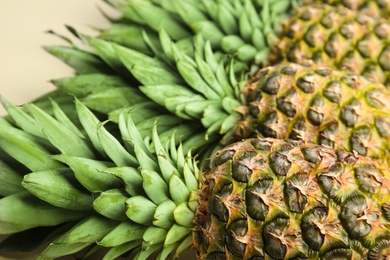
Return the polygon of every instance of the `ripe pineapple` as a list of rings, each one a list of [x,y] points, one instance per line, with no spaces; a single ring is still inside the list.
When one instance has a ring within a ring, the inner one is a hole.
[[[315,65],[308,67],[287,63],[262,69],[250,80],[243,91],[247,104],[245,119],[239,123],[239,133],[258,133],[263,136],[284,139],[303,140],[307,142],[321,144],[338,149],[343,149],[349,151],[355,151],[359,154],[385,161],[389,159],[390,129],[390,108],[388,103],[390,92],[382,85],[374,83],[364,78],[348,72],[336,71],[325,66]]]
[[[234,54],[237,60],[255,69],[267,63],[267,55],[281,32],[282,22],[289,19],[294,10],[302,6],[317,4],[328,4],[340,8],[344,7],[356,11],[363,12],[371,16],[387,18],[390,13],[390,0],[328,0],[324,1],[312,0],[283,0],[273,1],[269,0],[235,1],[228,0],[222,1],[189,0],[181,1],[176,0],[170,1],[122,1],[108,0],[111,4],[121,12],[121,18],[110,20],[114,23],[110,29],[101,32],[100,38],[116,42],[120,44],[145,53],[151,53],[147,43],[143,39],[146,33],[152,42],[158,42],[158,31],[164,29],[176,41],[185,44],[193,35],[200,34],[211,43],[214,50],[223,53]],[[148,17],[156,17],[152,21]]]
[[[47,47],[48,51],[60,57],[76,69],[78,76],[53,81],[59,88],[54,99],[63,102],[60,106],[44,97],[35,103],[45,107],[52,102],[52,117],[34,105],[19,109],[3,101],[10,113],[10,122],[0,119],[0,149],[3,186],[0,202],[0,233],[18,233],[3,243],[3,248],[12,247],[19,237],[33,236],[38,244],[55,235],[60,236],[40,255],[41,260],[74,253],[89,247],[87,256],[103,247],[111,248],[105,259],[113,259],[131,250],[137,259],[144,259],[154,252],[161,260],[173,253],[179,254],[193,243],[198,250],[200,258],[318,258],[360,258],[379,259],[388,254],[388,170],[384,164],[343,151],[335,152],[327,148],[268,139],[250,139],[219,152],[210,171],[202,176],[191,156],[183,156],[196,145],[196,155],[205,151],[208,156],[216,149],[215,144],[224,136],[223,144],[254,135],[301,139],[367,155],[386,163],[388,155],[389,133],[388,92],[382,85],[372,83],[358,76],[336,71],[320,66],[304,67],[294,64],[286,64],[262,70],[248,82],[249,67],[263,63],[281,15],[290,5],[289,1],[262,2],[236,1],[202,2],[199,10],[196,1],[133,1],[121,9],[134,24],[126,28],[126,19],[118,21],[118,26],[96,38],[90,38],[71,29],[92,51],[87,51],[75,45],[69,48]],[[274,181],[278,186],[272,195],[277,201],[266,202],[263,194]],[[70,92],[82,98],[83,103],[76,100],[76,111],[65,92]],[[123,40],[120,36],[125,29],[142,36]],[[119,125],[98,123],[107,115]],[[171,136],[175,130],[184,144],[176,148],[177,138]],[[162,25],[150,20],[150,15],[164,19]],[[149,133],[156,120],[165,124]],[[232,62],[226,53],[235,54],[240,62]],[[193,39],[190,30],[200,32]],[[99,112],[93,114],[83,104]],[[315,181],[306,185],[304,177]],[[130,112],[132,120],[123,118]],[[268,171],[258,173],[259,167]],[[253,212],[253,206],[261,210]]]
[[[387,17],[390,13],[390,0],[327,0],[323,1],[309,0],[304,0],[300,2],[300,5],[321,4],[326,4],[338,7],[342,7],[342,6],[355,11],[362,12],[371,16],[383,17]]]
[[[83,128],[78,131],[65,116],[52,117],[34,105],[27,105],[28,113],[22,112],[8,120],[1,120],[0,136],[2,179],[8,182],[7,189],[1,189],[0,210],[0,233],[13,234],[0,245],[1,250],[22,248],[19,237],[34,237],[33,244],[50,243],[36,259],[51,259],[84,251],[83,258],[93,257],[95,252],[102,251],[105,255],[103,259],[114,259],[123,255],[136,259],[165,259],[185,252],[192,245],[197,251],[199,259],[291,259],[295,258],[320,259],[382,259],[388,255],[390,214],[389,209],[390,169],[378,162],[355,154],[301,142],[256,138],[235,143],[219,151],[213,156],[211,171],[201,172],[191,154],[183,155],[182,145],[176,146],[173,137],[169,143],[162,143],[154,126],[152,140],[144,140],[128,114],[122,113],[119,118],[120,133],[116,137],[81,102],[76,99],[76,110]],[[22,121],[27,119],[32,123],[31,128],[36,134],[27,133],[14,126],[14,122]],[[60,107],[55,107],[56,113],[60,114]]]
[[[188,55],[162,31],[160,35],[162,45],[166,46],[159,60],[114,43],[81,35],[96,55],[109,62],[113,62],[114,57],[120,57],[111,66],[126,72],[139,82],[140,86],[129,85],[124,79],[114,76],[90,74],[55,80],[60,91],[74,93],[84,104],[97,111],[107,115],[112,120],[118,123],[118,115],[123,111],[133,111],[134,120],[143,137],[151,136],[148,131],[153,126],[155,119],[160,118],[165,126],[159,132],[165,143],[173,131],[177,131],[185,144],[186,152],[190,149],[201,155],[200,160],[206,164],[206,159],[216,151],[218,142],[223,146],[232,142],[257,135],[282,139],[288,138],[327,145],[336,149],[343,149],[356,152],[385,162],[389,160],[390,121],[389,104],[385,101],[390,99],[390,92],[384,85],[372,82],[360,76],[344,71],[334,70],[325,66],[313,64],[308,66],[286,63],[264,68],[253,76],[241,74],[247,70],[237,69],[234,62],[213,52],[209,43],[199,36],[194,39],[194,44],[197,48],[192,57]]]
[[[207,2],[197,5],[192,1],[153,2],[143,1],[132,1],[120,4],[112,3],[122,11],[122,18],[114,21],[113,27],[96,38],[86,36],[72,28],[69,28],[87,47],[72,42],[71,47],[45,47],[49,52],[57,56],[76,69],[77,75],[73,77],[58,79],[51,81],[59,89],[51,96],[74,122],[77,122],[77,115],[72,108],[71,93],[104,119],[107,115],[113,122],[118,122],[118,116],[123,110],[132,109],[135,123],[139,128],[143,137],[151,136],[149,130],[157,118],[166,123],[164,127],[159,128],[159,134],[165,142],[175,130],[183,142],[187,143],[186,150],[196,147],[195,152],[201,154],[200,160],[211,156],[220,140],[222,145],[260,133],[265,136],[274,136],[274,132],[258,129],[258,121],[247,115],[254,112],[252,107],[250,112],[248,106],[253,100],[248,96],[245,86],[253,73],[253,66],[260,66],[260,63],[253,62],[253,57],[247,60],[241,58],[241,54],[251,54],[247,46],[256,46],[256,52],[268,53],[269,44],[263,45],[244,41],[246,47],[240,51],[233,48],[231,52],[221,51],[221,46],[217,46],[212,36],[218,33],[194,35],[186,26],[198,22],[202,24],[214,21],[217,27],[222,26],[219,19],[229,20],[227,10],[236,12],[235,26],[240,29],[237,35],[244,35],[244,20],[249,19],[252,23],[260,25],[257,29],[265,33],[269,28],[262,23],[254,23],[256,17],[263,20],[269,17],[280,17],[289,4],[299,5],[288,1],[288,5],[283,1],[279,4],[266,2],[260,4],[253,2],[237,3],[236,9],[228,8],[232,3],[225,1],[218,2],[214,16],[211,12],[216,8],[207,8]],[[351,126],[341,128],[333,137],[335,129],[328,129],[330,133],[323,133],[322,129],[318,129],[308,120],[309,130],[302,134],[302,125],[295,137],[290,135],[291,129],[285,137],[302,138],[332,146],[341,135],[349,137],[339,146],[350,151],[355,150],[362,154],[386,161],[388,137],[384,134],[379,135],[374,121],[359,131]],[[148,20],[152,11],[162,17],[170,17],[161,27]],[[46,95],[35,103],[49,112],[51,106]],[[302,95],[306,100],[304,109],[308,109],[308,102],[314,97],[310,95]],[[251,39],[259,39],[254,28],[250,27],[252,32]],[[191,17],[186,17],[184,10],[193,10]],[[336,122],[340,120],[336,113],[331,115]],[[379,108],[368,108],[369,114]],[[378,124],[386,125],[388,119]],[[232,60],[230,53],[236,53]],[[275,25],[271,31],[279,27]],[[183,30],[173,30],[179,27]]]
[[[202,201],[196,214],[197,226],[195,236],[200,259],[380,259],[386,259],[390,254],[389,218],[390,170],[372,159],[341,151],[337,151],[321,146],[290,141],[257,138],[235,143],[217,152],[212,164],[212,170],[204,175],[202,190]]]
[[[287,60],[292,62],[301,63],[312,60],[317,63],[328,65],[332,67],[353,72],[381,82],[387,86],[390,85],[390,64],[389,33],[390,23],[386,18],[369,15],[363,12],[358,12],[341,7],[337,7],[326,5],[311,5],[296,9],[296,13],[290,18],[286,20],[283,26],[283,31],[278,42],[275,44],[275,48],[271,57],[272,62],[278,62],[281,60]]]
[[[334,70],[328,67],[320,65],[303,66],[291,63],[285,63],[261,69],[257,74],[247,80],[231,78],[223,82],[219,80],[217,69],[214,78],[209,74],[210,70],[203,70],[201,62],[196,71],[196,65],[192,65],[191,74],[181,68],[182,63],[177,64],[179,72],[188,84],[184,85],[163,84],[163,86],[151,84],[139,87],[141,91],[152,100],[165,107],[170,111],[180,117],[191,120],[200,121],[207,130],[206,134],[217,137],[223,145],[239,140],[257,135],[282,139],[288,138],[327,145],[336,149],[343,149],[372,157],[385,162],[389,160],[390,121],[389,104],[390,92],[385,86],[370,81],[352,73]],[[161,92],[165,88],[173,91]],[[191,68],[191,64],[187,64],[187,68]],[[195,111],[194,104],[198,105]]]

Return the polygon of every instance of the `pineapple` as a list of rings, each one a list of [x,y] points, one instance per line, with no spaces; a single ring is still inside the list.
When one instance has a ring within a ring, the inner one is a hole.
[[[164,125],[158,132],[164,143],[175,130],[185,145],[185,152],[191,150],[200,155],[199,159],[206,165],[207,160],[217,149],[235,141],[256,136],[301,140],[355,152],[385,162],[389,161],[390,118],[388,101],[390,97],[390,91],[382,84],[370,81],[361,76],[345,71],[339,71],[323,65],[311,64],[305,66],[292,63],[285,63],[263,68],[252,76],[244,73],[248,71],[236,67],[234,61],[213,52],[211,45],[200,36],[195,37],[193,45],[196,47],[192,56],[188,55],[161,30],[160,37],[161,45],[166,47],[158,60],[120,45],[79,34],[93,48],[93,52],[119,70],[124,71],[140,84],[136,88],[119,76],[90,74],[55,80],[54,82],[63,93],[73,93],[86,105],[99,113],[102,119],[107,115],[111,121],[118,123],[118,115],[124,111],[131,111],[135,124],[140,130],[143,137],[150,137],[149,129],[153,126],[155,120],[159,118]],[[18,113],[11,105],[8,110],[10,114]],[[29,127],[25,125],[24,130],[29,132]]]
[[[232,144],[217,152],[213,159],[211,171],[204,174],[201,192],[201,202],[197,210],[196,221],[195,241],[199,259],[385,259],[390,256],[389,215],[389,170],[374,160],[343,151],[330,149],[323,146],[292,141],[279,140],[270,138],[253,138]]]
[[[354,151],[359,154],[385,161],[389,160],[390,122],[390,108],[387,101],[390,97],[390,93],[385,86],[374,83],[364,78],[348,72],[338,71],[333,70],[326,66],[314,65],[307,67],[295,64],[287,63],[261,69],[247,84],[243,91],[247,103],[245,119],[237,124],[239,133],[257,133],[262,136],[283,139],[303,140],[307,142],[322,144],[333,148]]]
[[[116,5],[123,11],[122,29],[129,23],[138,28],[144,28],[143,37],[126,37],[126,42],[116,38],[123,30],[102,32],[101,37],[90,37],[70,28],[86,47],[72,42],[72,47],[45,47],[48,51],[64,60],[76,69],[78,76],[53,80],[53,83],[64,96],[71,93],[103,118],[107,115],[114,122],[118,123],[118,116],[122,111],[129,110],[133,111],[134,120],[143,137],[151,136],[149,130],[157,118],[165,118],[166,126],[159,128],[159,134],[165,143],[174,130],[186,145],[186,153],[191,147],[199,156],[200,161],[211,156],[217,149],[232,142],[257,135],[267,137],[300,139],[358,153],[378,159],[384,162],[388,161],[388,128],[389,123],[386,100],[390,93],[380,84],[369,83],[359,76],[347,76],[357,81],[356,86],[346,87],[349,83],[337,85],[347,75],[340,72],[331,72],[332,76],[316,74],[315,90],[312,94],[298,86],[302,81],[299,75],[289,77],[291,81],[296,81],[297,97],[293,93],[285,100],[287,85],[281,87],[278,93],[254,83],[260,74],[259,83],[272,76],[262,72],[253,73],[253,61],[243,62],[237,53],[251,53],[232,51],[238,55],[232,56],[221,51],[208,35],[199,34],[183,37],[173,35],[173,27],[177,28],[181,15],[172,15],[182,8],[195,8],[192,1],[164,3],[141,1],[135,1]],[[159,27],[151,21],[146,22],[147,10],[154,10],[160,15],[166,17],[170,14],[174,17]],[[265,1],[263,5],[251,4],[260,10],[263,18],[275,12],[278,5]],[[77,121],[77,115],[70,109],[66,111],[73,121]],[[309,73],[321,69],[316,66],[302,68]],[[355,100],[351,99],[355,88],[362,90]],[[242,12],[252,17],[253,10]],[[364,113],[355,109],[362,104]],[[334,76],[334,86],[325,86],[332,81]],[[229,5],[227,1],[222,1],[217,4]],[[372,97],[370,88],[377,89]],[[324,6],[323,9],[333,10],[331,6]],[[277,65],[275,70],[279,70],[284,65]],[[252,91],[257,85],[259,90]],[[276,115],[281,118],[269,118]],[[338,105],[339,99],[344,103]],[[370,118],[373,113],[376,119]],[[219,12],[224,9],[220,5]],[[268,9],[268,4],[274,8]],[[199,9],[204,11],[214,9]],[[310,77],[303,80],[310,81]]]
[[[304,0],[300,2],[300,5],[321,4],[326,4],[338,7],[345,7],[349,9],[367,14],[371,16],[383,17],[386,18],[390,13],[390,0],[328,0],[322,1]]]
[[[109,0],[108,2],[121,11],[121,18],[111,20],[113,24],[108,30],[101,31],[100,38],[112,41],[144,53],[150,53],[148,46],[142,39],[147,35],[153,43],[158,42],[158,31],[162,28],[176,41],[185,45],[193,35],[200,34],[206,39],[210,41],[214,50],[223,53],[234,54],[238,61],[250,66],[252,70],[267,64],[267,57],[277,38],[279,38],[283,22],[288,19],[298,7],[316,4],[328,4],[340,8],[344,7],[354,11],[354,13],[361,12],[371,16],[387,18],[390,13],[390,0],[328,0],[324,1],[312,0],[285,0],[273,1],[269,0],[235,1],[228,0],[220,1],[190,0],[180,1],[176,0],[170,1],[121,1]],[[156,17],[152,21],[148,17]]]
[[[212,158],[210,171],[201,171],[191,153],[183,154],[182,145],[176,146],[174,137],[167,143],[162,143],[157,132],[158,122],[152,132],[152,139],[143,139],[128,113],[119,115],[119,132],[116,137],[107,128],[108,122],[100,122],[86,106],[76,99],[76,109],[82,129],[75,128],[66,117],[53,117],[34,105],[27,105],[28,113],[22,112],[8,120],[1,120],[0,136],[2,179],[8,182],[1,191],[0,208],[0,234],[12,234],[0,246],[2,250],[21,249],[20,237],[34,237],[33,245],[50,242],[36,259],[52,259],[76,253],[81,257],[95,259],[98,252],[104,254],[104,259],[115,259],[121,256],[128,256],[132,259],[163,259],[186,254],[188,248],[195,247],[199,259],[336,259],[382,259],[389,256],[390,192],[390,168],[370,158],[313,144],[267,138],[252,138],[232,144],[217,152]],[[31,122],[31,129],[36,135],[27,133],[13,124],[26,118]],[[60,108],[55,106],[54,111],[60,114]]]
[[[298,8],[293,16],[283,23],[283,31],[278,41],[275,45],[273,53],[270,58],[271,63],[277,63],[283,60],[299,63],[304,63],[312,60],[317,63],[328,65],[332,67],[353,72],[383,83],[387,86],[390,85],[390,62],[389,58],[390,52],[388,41],[390,24],[388,20],[384,17],[371,16],[363,12],[358,12],[341,7],[337,7],[326,5],[314,5]]]
[[[35,237],[26,242],[32,247],[51,242],[37,258],[51,259],[83,251],[85,257],[92,257],[96,251],[106,250],[105,259],[114,259],[126,253],[137,260],[152,257],[159,259],[181,254],[189,247],[196,247],[199,259],[278,259],[319,258],[380,259],[389,256],[389,172],[388,165],[390,117],[388,108],[389,91],[384,86],[349,72],[338,71],[322,65],[303,66],[291,63],[264,68],[252,77],[253,70],[264,65],[281,21],[295,1],[200,1],[133,1],[122,4],[110,1],[121,9],[123,17],[115,22],[111,29],[94,38],[69,28],[87,47],[79,45],[70,40],[71,47],[46,47],[47,51],[57,56],[76,69],[77,76],[52,81],[59,89],[37,100],[35,104],[20,108],[2,100],[9,113],[8,117],[0,119],[0,164],[1,168],[0,233],[12,235],[0,245],[2,251],[21,249],[20,238]],[[386,83],[386,59],[385,55],[377,57],[383,71],[372,77]],[[255,136],[259,137],[235,143],[217,152],[209,166],[207,159],[219,146]],[[378,37],[386,33],[385,27],[376,26]],[[67,92],[76,96],[76,108]],[[276,140],[271,138],[301,140],[305,142]],[[191,152],[200,160],[200,169]],[[350,14],[341,8],[340,14]]]

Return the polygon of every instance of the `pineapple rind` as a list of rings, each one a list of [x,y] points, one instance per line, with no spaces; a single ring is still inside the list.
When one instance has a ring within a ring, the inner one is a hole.
[[[283,28],[283,32],[275,46],[271,59],[271,63],[275,63],[284,60],[302,64],[306,62],[314,61],[319,64],[324,64],[342,70],[346,70],[369,78],[384,83],[382,84],[389,85],[389,62],[388,58],[389,54],[388,41],[389,23],[386,18],[388,16],[378,17],[362,12],[358,12],[342,7],[324,5],[309,5],[298,8],[294,14],[284,22]]]
[[[389,106],[386,100],[390,100],[390,92],[384,85],[370,81],[353,73],[334,70],[322,65],[312,65],[307,67],[292,63],[282,63],[275,66],[263,68],[248,82],[244,92],[249,108],[248,113],[243,122],[237,125],[250,128],[246,130],[241,131],[262,136],[283,139],[292,139],[321,144],[337,149],[352,151],[377,159],[383,162],[388,162],[389,158],[390,122]]]
[[[336,256],[349,259],[354,255],[354,259],[378,259],[372,256],[387,252],[383,245],[389,243],[389,217],[385,214],[384,207],[388,207],[390,196],[389,176],[390,172],[388,167],[370,158],[313,144],[295,141],[288,141],[269,138],[253,138],[232,144],[217,152],[213,160],[211,171],[205,174],[201,196],[203,200],[198,209],[196,218],[197,226],[194,240],[200,259],[208,259],[219,254],[229,256],[230,259],[249,259],[258,257],[282,259],[293,259],[297,257],[307,259],[331,259]],[[356,172],[364,172],[364,179]],[[240,213],[236,214],[236,207],[240,207]]]

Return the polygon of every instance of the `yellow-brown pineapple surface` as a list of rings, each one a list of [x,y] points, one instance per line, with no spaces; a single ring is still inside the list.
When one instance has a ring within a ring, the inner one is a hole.
[[[390,21],[382,17],[373,15],[363,12],[359,12],[340,6],[323,5],[310,5],[301,7],[296,9],[296,13],[286,20],[283,26],[282,33],[271,56],[270,60],[275,63],[284,60],[303,64],[308,61],[313,61],[320,64],[325,64],[338,69],[350,71],[354,73],[362,75],[381,82],[386,85],[390,85]]]
[[[279,140],[270,138],[259,139],[254,138],[235,143],[219,151],[213,159],[213,167],[210,173],[205,175],[202,193],[204,200],[199,207],[196,220],[198,227],[195,237],[200,259],[371,259],[387,259],[390,255],[390,235],[389,231],[390,209],[390,170],[373,159],[342,151],[338,151],[314,144],[305,144],[301,142]]]
[[[389,158],[390,142],[390,92],[384,85],[372,82],[362,77],[348,72],[333,70],[328,67],[320,65],[313,65],[308,67],[290,63],[283,63],[278,65],[264,68],[257,73],[246,85],[244,92],[247,105],[243,121],[238,123],[240,133],[255,133],[259,136],[283,139],[303,140],[307,142],[325,145],[335,149],[350,151],[386,162]]]

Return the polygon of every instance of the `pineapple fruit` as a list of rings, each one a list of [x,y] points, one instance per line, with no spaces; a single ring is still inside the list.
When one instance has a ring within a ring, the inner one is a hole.
[[[363,13],[367,14],[371,16],[383,17],[387,17],[390,13],[390,0],[330,0],[320,1],[304,0],[300,2],[300,5],[321,4],[326,4],[338,7],[345,7],[354,11]]]
[[[298,63],[304,63],[308,61],[313,61],[320,64],[325,64],[337,69],[350,71],[369,78],[373,80],[381,82],[387,86],[390,84],[390,65],[389,32],[390,24],[386,17],[376,16],[361,12],[357,12],[346,8],[327,5],[310,5],[297,8],[295,14],[284,22],[282,32],[271,56],[272,64],[285,60]]]
[[[196,218],[195,241],[199,254],[199,259],[357,259],[385,259],[390,255],[389,218],[389,169],[374,160],[351,153],[331,149],[318,145],[267,138],[254,138],[232,144],[217,152],[213,159],[211,171],[204,174],[201,192],[202,201],[198,208]]]
[[[197,250],[199,259],[375,259],[382,259],[389,256],[390,192],[390,169],[378,161],[352,153],[298,141],[287,141],[270,138],[252,138],[232,144],[218,151],[212,158],[211,169],[207,171],[198,170],[196,160],[189,153],[185,156],[181,145],[176,146],[173,135],[169,143],[161,143],[157,132],[158,124],[154,127],[151,140],[144,140],[128,114],[122,113],[119,117],[120,133],[115,136],[107,128],[107,122],[100,122],[86,106],[76,99],[76,108],[82,128],[78,132],[66,117],[52,117],[34,105],[26,106],[30,113],[21,112],[10,121],[1,120],[0,140],[2,172],[3,187],[0,202],[0,233],[12,235],[4,242],[3,248],[21,248],[18,237],[41,233],[33,242],[38,244],[50,242],[36,259],[52,259],[84,251],[83,257],[94,257],[94,253],[104,251],[104,259],[114,259],[123,255],[136,259],[164,259],[184,253],[192,246]],[[13,124],[28,119],[33,135],[20,129]],[[58,116],[60,107],[55,107]]]
[[[121,110],[143,111],[147,121],[138,116],[134,123],[144,130],[142,134],[145,138],[155,119],[162,116],[169,118],[164,139],[170,136],[169,129],[176,130],[180,128],[183,143],[191,139],[189,147],[197,146],[194,152],[201,153],[201,158],[210,157],[220,142],[219,147],[241,139],[260,135],[265,137],[301,139],[373,157],[384,162],[388,161],[388,127],[389,123],[386,100],[390,93],[380,84],[370,83],[360,76],[348,76],[336,70],[329,75],[321,75],[312,71],[319,70],[316,65],[304,66],[296,76],[291,76],[287,81],[296,81],[294,89],[274,77],[275,83],[281,82],[281,90],[271,90],[260,85],[273,75],[264,74],[265,68],[256,74],[251,71],[252,62],[242,63],[242,59],[219,52],[208,35],[198,34],[191,38],[186,37],[175,40],[171,25],[156,32],[156,26],[141,21],[145,15],[140,13],[147,6],[157,8],[160,14],[165,16],[180,9],[176,2],[169,7],[150,3],[137,1],[119,6],[124,13],[123,21],[125,25],[127,15],[139,20],[134,26],[142,24],[148,28],[142,38],[137,36],[137,46],[144,46],[137,51],[128,43],[121,41],[108,32],[101,37],[93,38],[71,29],[91,50],[86,52],[75,44],[72,50],[54,47],[46,48],[51,52],[69,62],[81,73],[74,77],[54,80],[53,83],[64,93],[72,93],[91,109],[106,115],[116,123]],[[315,85],[314,90],[299,87],[303,80]],[[315,82],[311,82],[310,75],[301,79],[304,69],[308,75],[312,72],[318,77]],[[348,77],[357,83],[343,83],[342,77]],[[334,10],[332,6],[324,6],[323,10]],[[373,95],[379,97],[372,97],[370,88],[376,88]],[[300,7],[299,10],[306,10],[315,7]],[[282,65],[275,65],[275,72],[280,69]],[[146,106],[153,106],[153,109],[143,110]],[[360,93],[352,100],[355,91]],[[324,69],[321,73],[327,73],[329,69]],[[364,107],[363,111],[355,111],[359,108]],[[184,6],[191,7],[190,1]],[[70,59],[75,56],[81,60]],[[291,108],[302,112],[296,113]],[[144,54],[143,47],[148,49]],[[370,118],[373,113],[376,119]],[[266,9],[264,3],[262,13]],[[245,14],[252,14],[246,10]],[[299,67],[293,63],[292,67]],[[290,95],[284,91],[291,91]],[[352,11],[339,7],[343,10]]]
[[[262,136],[283,139],[303,140],[307,142],[322,144],[333,148],[356,152],[361,155],[366,155],[389,163],[390,125],[390,109],[389,105],[390,93],[385,86],[375,83],[351,73],[333,70],[326,66],[314,65],[307,67],[291,63],[267,67],[259,71],[247,84],[243,92],[246,98],[247,105],[246,109],[247,113],[244,120],[238,123],[240,133],[257,133]]]
[[[235,54],[233,58],[215,44],[210,36],[200,33],[192,37],[186,26],[198,22],[207,17],[222,17],[223,10],[234,10],[224,5],[232,5],[227,1],[218,2],[218,14],[211,15],[211,9],[206,7],[206,1],[197,7],[192,1],[166,3],[142,1],[133,1],[115,5],[123,12],[123,17],[115,21],[112,29],[101,33],[100,37],[93,38],[69,28],[91,51],[74,44],[70,47],[45,47],[48,51],[64,60],[76,69],[78,75],[73,77],[53,80],[60,94],[54,98],[73,119],[77,117],[72,110],[72,105],[68,93],[72,93],[91,109],[117,122],[119,113],[123,110],[143,111],[141,116],[135,117],[134,122],[142,131],[143,137],[147,137],[155,119],[165,117],[166,127],[159,130],[161,137],[165,140],[175,131],[179,131],[179,135],[189,148],[197,145],[196,153],[201,153],[203,158],[209,157],[215,150],[218,144],[225,145],[233,141],[259,134],[263,136],[276,136],[308,140],[334,147],[335,143],[342,148],[386,161],[388,156],[388,137],[386,131],[388,124],[387,114],[383,111],[377,122],[363,123],[367,116],[379,109],[386,110],[380,104],[389,94],[378,84],[380,91],[384,96],[376,105],[367,105],[365,114],[352,116],[361,118],[355,127],[354,122],[346,123],[341,114],[335,111],[329,114],[334,122],[344,121],[342,126],[330,125],[330,117],[318,128],[319,122],[315,122],[307,117],[296,122],[291,122],[291,112],[286,113],[290,104],[295,105],[288,100],[275,107],[286,106],[282,109],[286,116],[277,127],[277,133],[268,127],[262,127],[274,119],[257,118],[253,100],[261,96],[252,97],[247,93],[251,87],[245,86],[253,82],[253,65],[260,66],[260,63],[253,62],[253,57],[245,61]],[[284,3],[279,5],[266,1],[262,4],[248,2],[243,6],[237,3],[237,16],[242,18],[235,21],[235,26],[242,29],[244,19],[254,20],[256,15],[262,19],[287,11]],[[162,17],[174,17],[159,27],[146,19],[152,9]],[[311,99],[321,102],[319,97],[301,92],[300,98],[306,100],[301,111],[310,110],[309,114],[314,115],[317,108],[309,108]],[[348,107],[338,106],[337,111],[346,111],[343,115],[354,114],[354,105]],[[184,10],[195,10],[198,15],[187,18],[186,23],[179,19],[185,19]],[[265,51],[271,45],[258,45],[257,51]],[[181,35],[175,35],[174,31],[179,25],[183,26]],[[126,26],[140,33],[133,35],[125,30]],[[269,100],[270,108],[274,108],[279,100]],[[325,89],[325,83],[318,82],[318,89]],[[242,52],[235,49],[232,53],[252,53],[247,50]],[[261,102],[261,106],[269,105],[264,97]],[[335,107],[338,100],[333,98],[328,104],[333,103]],[[316,105],[319,109],[326,110],[328,106]],[[252,27],[253,39],[259,38]],[[285,122],[291,123],[286,129],[282,127]],[[342,90],[341,95],[346,98],[352,94],[351,90],[345,97]],[[130,35],[125,40],[119,35]],[[326,10],[333,10],[331,6],[325,6]],[[357,88],[367,88],[359,83]],[[264,31],[267,27],[262,26],[259,30]],[[360,95],[358,99],[365,99],[364,95]],[[262,90],[263,96],[270,95]],[[47,98],[42,101],[46,107]],[[300,11],[311,7],[301,7]],[[341,136],[346,140],[339,142]],[[275,99],[280,97],[271,94]],[[224,19],[229,20],[226,13]]]
[[[113,259],[127,252],[137,259],[144,259],[155,253],[158,259],[181,253],[193,244],[200,259],[318,259],[381,259],[389,255],[388,155],[390,134],[389,91],[382,84],[370,81],[358,75],[319,65],[287,63],[264,68],[254,75],[254,70],[268,63],[265,59],[274,41],[279,24],[296,1],[216,1],[182,1],[134,1],[115,4],[121,9],[124,17],[115,21],[113,27],[95,39],[68,28],[89,47],[83,48],[69,40],[71,47],[45,47],[49,51],[75,68],[77,76],[52,81],[59,89],[22,109],[1,100],[11,116],[0,120],[0,145],[2,184],[0,204],[0,233],[14,234],[2,244],[2,248],[21,248],[14,243],[21,237],[40,234],[40,238],[29,242],[39,244],[51,239],[51,243],[38,258],[50,259],[87,249],[86,257],[103,248],[110,248],[104,259]],[[363,47],[361,63],[374,60],[356,71],[387,84],[386,53],[373,57]],[[368,21],[368,37],[374,37],[374,46],[386,44],[386,21],[376,18],[373,24],[362,13],[353,22]],[[334,7],[304,7],[298,10],[326,10],[331,17]],[[337,6],[336,16],[356,17],[346,9]],[[251,137],[257,138],[234,143],[213,155],[220,146]],[[363,1],[362,7],[375,6],[375,1]],[[325,62],[341,70],[347,66],[335,66],[331,59]],[[64,94],[69,92],[77,97],[75,109],[72,97]],[[191,150],[203,167],[199,171]],[[151,16],[163,19],[163,23],[155,23]],[[275,140],[271,138],[301,140],[305,142]],[[279,48],[288,48],[289,43],[282,43]],[[306,59],[293,61],[307,64]],[[208,163],[207,157],[213,157],[212,164]],[[104,122],[108,117],[114,124]]]

